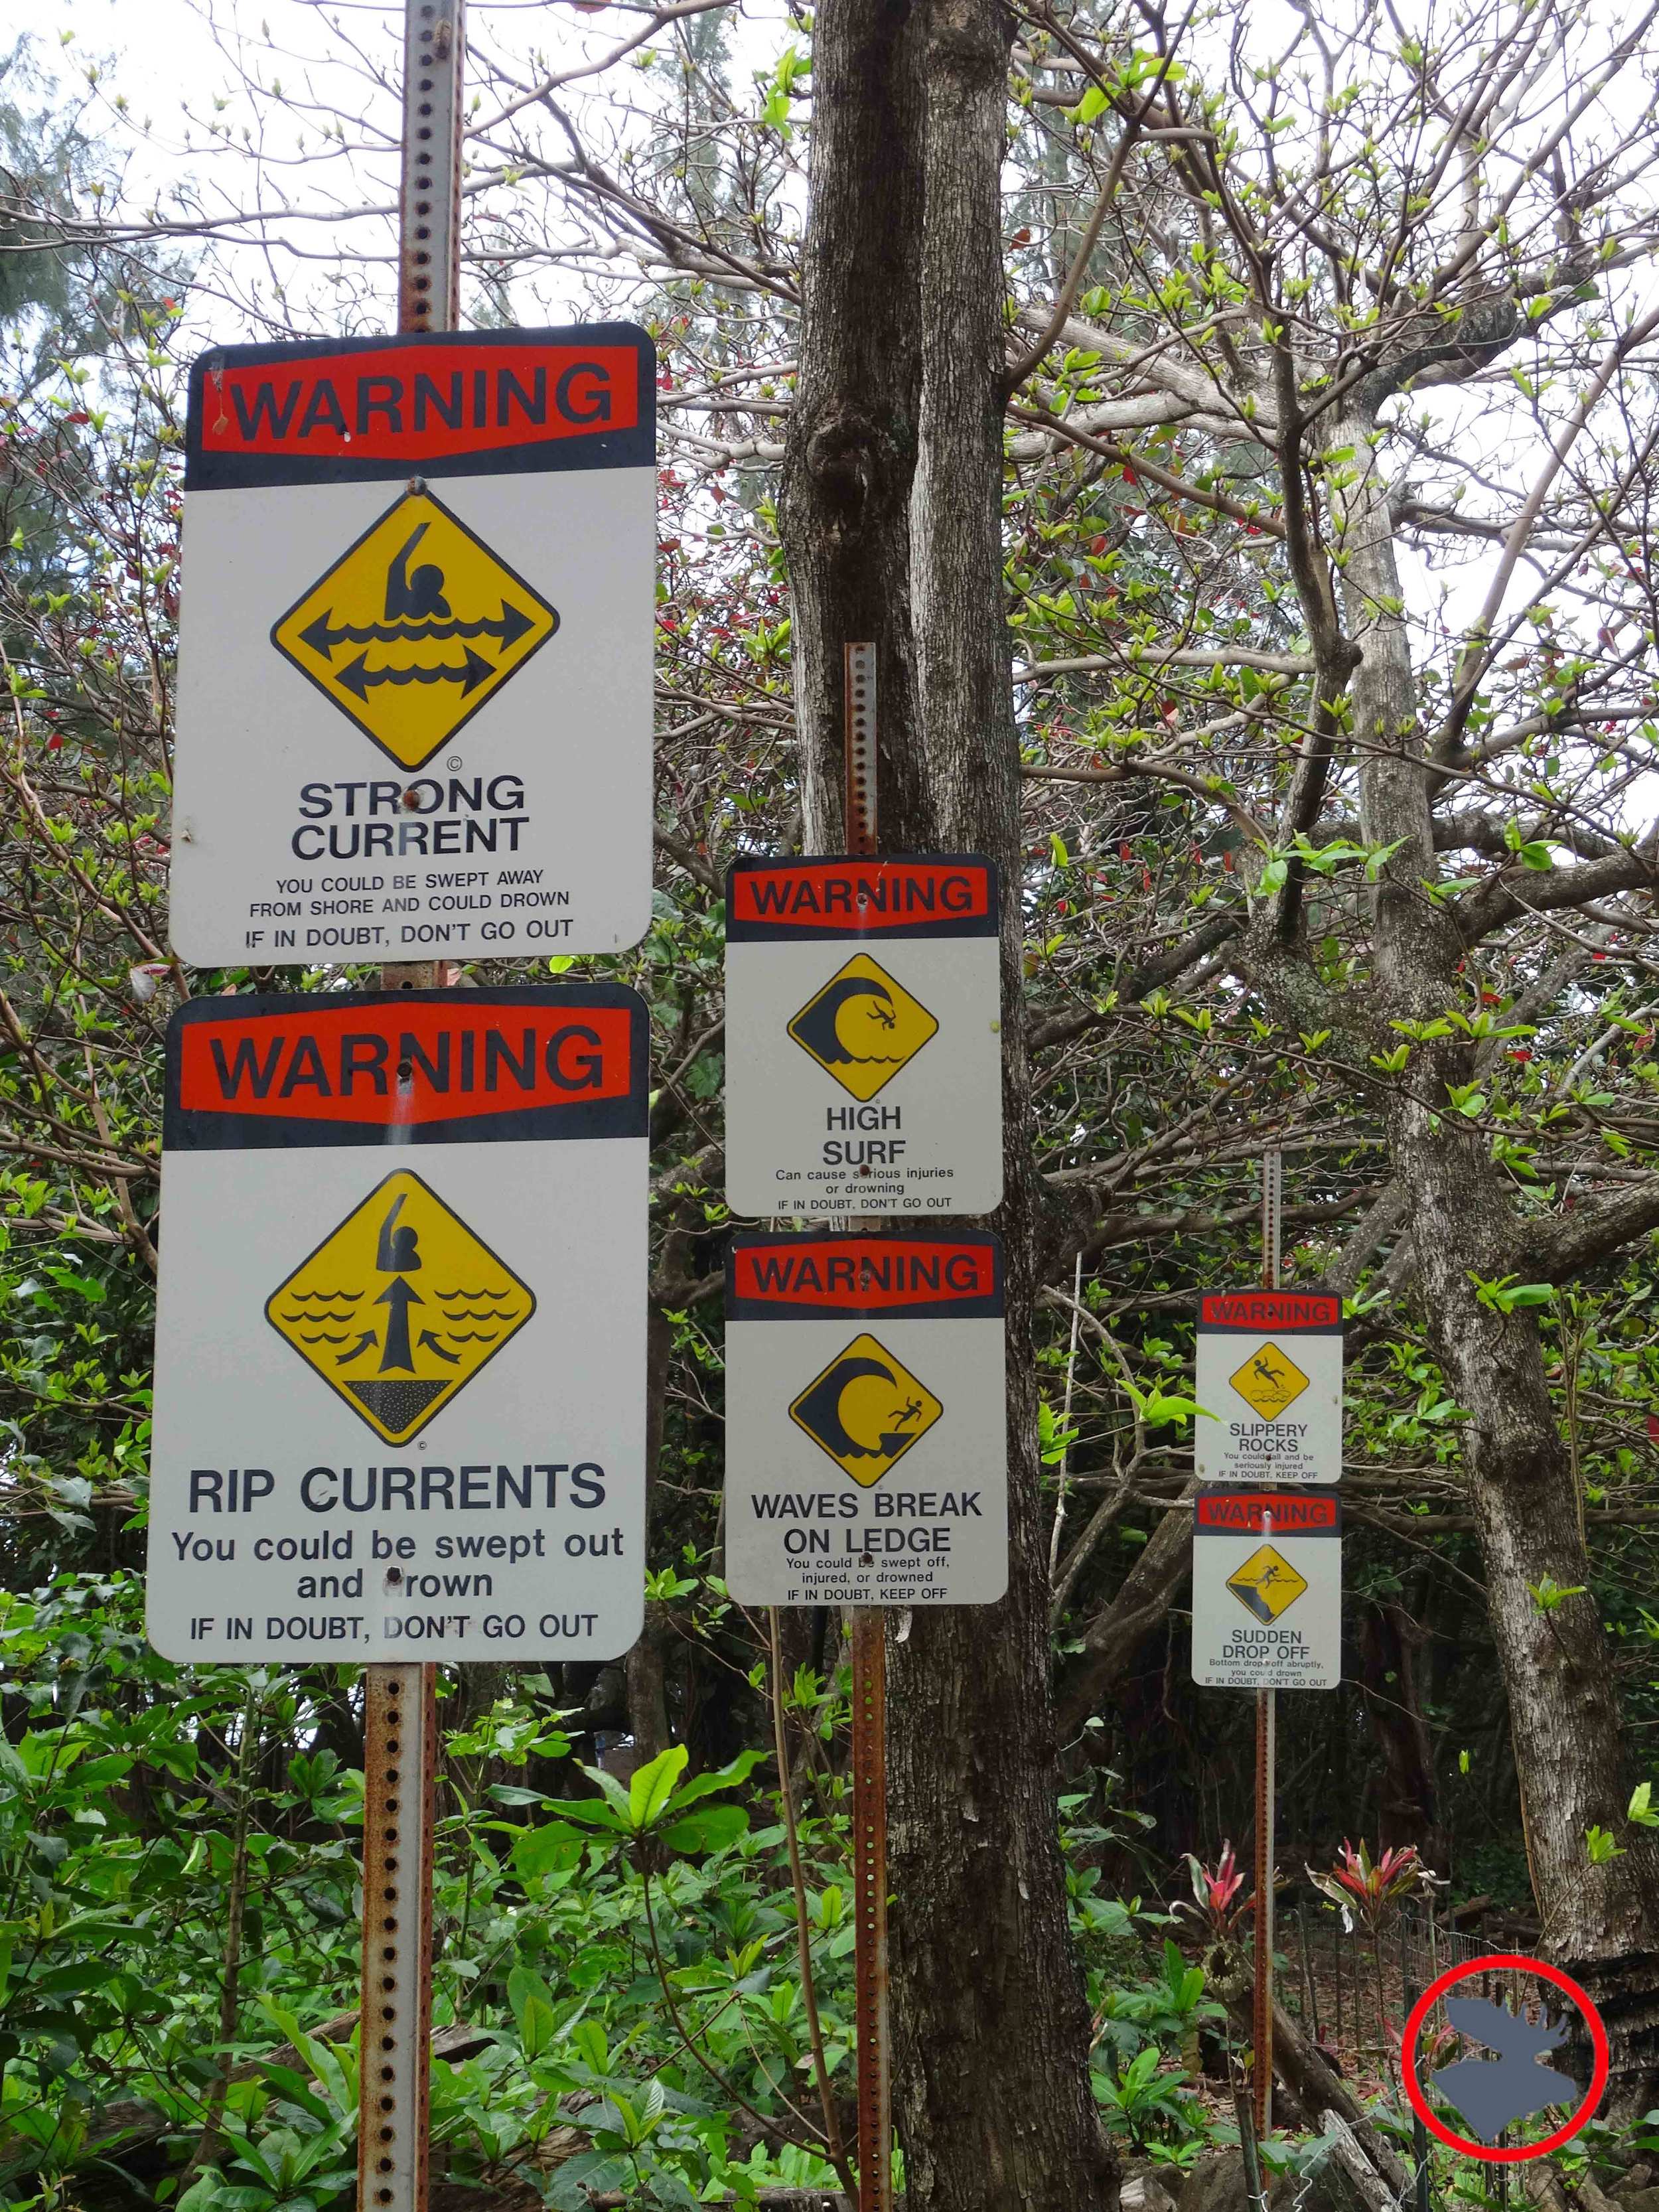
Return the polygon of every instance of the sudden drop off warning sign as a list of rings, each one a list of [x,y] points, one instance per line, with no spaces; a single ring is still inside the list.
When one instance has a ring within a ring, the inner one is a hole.
[[[647,1009],[634,992],[598,982],[563,988],[207,998],[183,1007],[169,1028],[148,1572],[149,1638],[169,1658],[287,1662],[616,1656],[638,1637],[643,1588]]]
[[[1006,1584],[1006,1468],[1002,1259],[998,1240],[985,1232],[959,1232],[948,1237],[737,1235],[727,1264],[726,1560],[727,1585],[740,1602],[921,1605],[992,1603]]]
[[[1203,1413],[1195,1419],[1195,1472],[1200,1482],[1243,1481],[1256,1484],[1333,1483],[1340,1480],[1342,1466],[1342,1328],[1340,1300],[1329,1293],[1258,1289],[1201,1294],[1198,1326],[1195,1390]]]
[[[328,961],[609,952],[637,940],[648,922],[654,527],[654,349],[635,325],[603,325],[224,348],[198,361],[191,375],[187,434],[172,884],[173,942],[198,964],[311,964]]]
[[[1194,1500],[1193,1595],[1193,1676],[1200,1685],[1238,1689],[1335,1688],[1340,1680],[1341,1510],[1339,1492],[1333,1488],[1245,1491],[1231,1486],[1200,1489]]]
[[[1003,1175],[998,884],[993,864],[973,855],[740,860],[728,874],[726,935],[726,1195],[733,1212],[750,1215],[867,1212],[917,1216],[988,1212],[1000,1201]]]

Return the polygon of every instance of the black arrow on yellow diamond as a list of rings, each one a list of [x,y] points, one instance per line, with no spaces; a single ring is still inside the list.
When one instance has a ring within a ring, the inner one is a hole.
[[[503,599],[499,617],[444,622],[335,623],[331,611],[316,617],[300,635],[300,640],[324,659],[331,659],[334,646],[343,642],[360,644],[433,641],[443,641],[452,638],[496,637],[504,649],[509,648],[534,626],[532,618]]]
[[[384,1373],[396,1367],[413,1374],[416,1364],[410,1347],[409,1309],[411,1304],[425,1302],[402,1275],[397,1275],[374,1302],[389,1305],[386,1341],[377,1371]]]
[[[375,1345],[378,1340],[375,1331],[368,1330],[363,1333],[356,1344],[344,1352],[337,1356],[336,1365],[342,1366],[349,1364],[362,1354],[364,1350]]]
[[[365,702],[369,690],[381,686],[459,683],[464,698],[482,682],[497,672],[493,664],[469,647],[463,665],[456,666],[442,664],[431,667],[417,666],[369,670],[366,652],[344,668],[335,672],[334,680]]]
[[[420,1346],[431,1351],[435,1356],[447,1364],[461,1364],[460,1355],[452,1355],[446,1352],[433,1332],[428,1330],[421,1332],[418,1340]]]

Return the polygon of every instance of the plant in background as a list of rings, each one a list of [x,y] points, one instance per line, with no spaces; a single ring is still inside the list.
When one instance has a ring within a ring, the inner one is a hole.
[[[1388,1847],[1374,1863],[1363,1842],[1356,1852],[1345,1838],[1339,1860],[1327,1871],[1306,1868],[1309,1880],[1340,1910],[1345,1928],[1351,1932],[1358,1926],[1368,1938],[1371,1953],[1379,2034],[1392,2078],[1395,2073],[1397,2037],[1389,2021],[1381,1953],[1382,1936],[1412,1896],[1431,1895],[1440,1881],[1422,1860],[1414,1845]]]
[[[1231,1943],[1254,1903],[1254,1893],[1241,1899],[1245,1876],[1237,1867],[1233,1845],[1224,1840],[1221,1855],[1213,1870],[1204,1866],[1194,1853],[1185,1855],[1194,1902],[1178,1901],[1172,1909],[1201,1923],[1211,1942]]]

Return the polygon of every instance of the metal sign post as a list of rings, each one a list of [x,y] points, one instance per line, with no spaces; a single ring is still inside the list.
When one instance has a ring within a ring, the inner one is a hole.
[[[364,1686],[364,1796],[358,2203],[365,2212],[425,2212],[428,2201],[433,1882],[439,1741],[434,1664],[368,1666]],[[405,0],[402,148],[398,229],[398,330],[411,332],[453,329],[458,324],[465,0]],[[390,988],[442,988],[454,977],[452,963],[440,961],[383,968],[381,983]]]
[[[1255,1857],[1255,1961],[1253,2026],[1255,2109],[1258,2136],[1266,2136],[1271,2130],[1273,2077],[1273,1954],[1274,1913],[1276,1777],[1276,1690],[1269,1688],[1257,1692]],[[1262,1285],[1268,1290],[1279,1287],[1282,1227],[1282,1155],[1276,1148],[1263,1154],[1261,1186]],[[1264,1521],[1264,1540],[1270,1540]]]
[[[852,1750],[859,2212],[890,2212],[892,2199],[890,2057],[887,1923],[886,1682],[885,1615],[880,1607],[854,1607],[851,1643],[853,1727]],[[849,854],[874,854],[878,849],[877,662],[874,642],[852,642],[844,647],[844,845]]]

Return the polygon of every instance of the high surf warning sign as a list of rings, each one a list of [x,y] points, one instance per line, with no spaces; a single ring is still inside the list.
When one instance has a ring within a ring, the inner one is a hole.
[[[726,1186],[729,1206],[739,1214],[817,1217],[854,1212],[918,1217],[988,1213],[1000,1201],[1003,1173],[998,879],[992,863],[975,855],[743,860],[728,875],[726,936]]]

